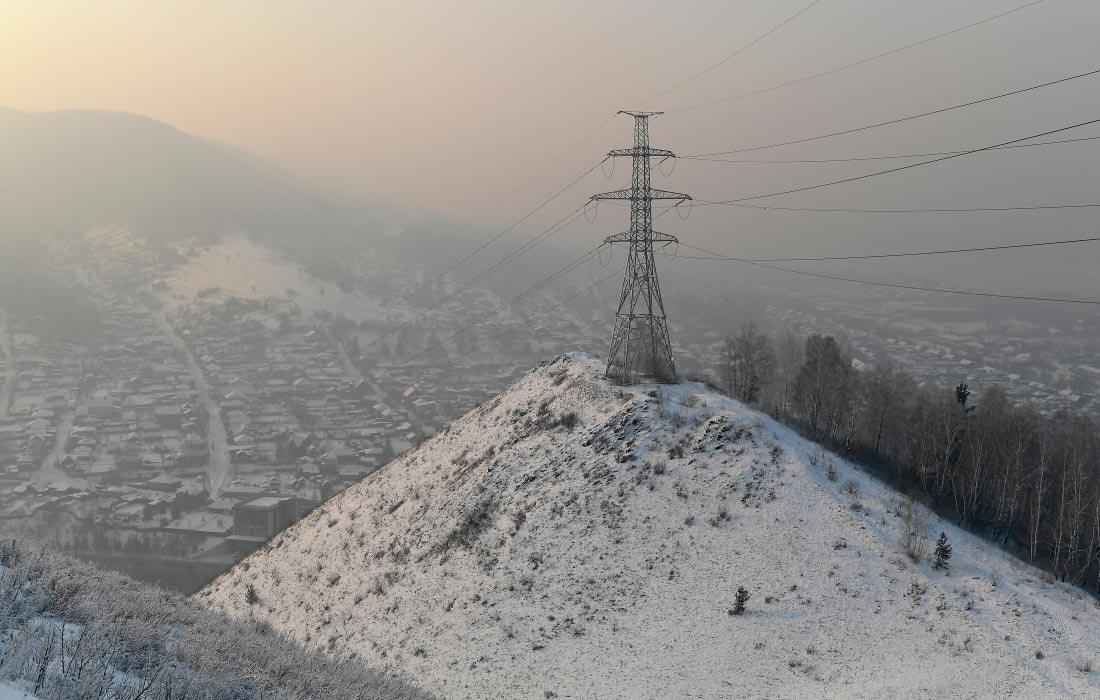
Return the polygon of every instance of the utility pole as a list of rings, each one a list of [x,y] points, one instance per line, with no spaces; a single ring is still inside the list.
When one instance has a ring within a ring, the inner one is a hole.
[[[689,195],[651,188],[651,158],[676,158],[672,151],[650,148],[647,120],[662,113],[621,111],[634,118],[634,148],[612,150],[608,157],[632,157],[632,179],[630,188],[593,195],[592,200],[630,200],[630,227],[628,231],[607,237],[606,244],[627,243],[629,247],[627,264],[610,345],[605,376],[630,384],[642,378],[673,382],[677,379],[664,307],[657,275],[654,253],[656,247],[677,243],[676,237],[653,231],[652,200],[691,200]]]

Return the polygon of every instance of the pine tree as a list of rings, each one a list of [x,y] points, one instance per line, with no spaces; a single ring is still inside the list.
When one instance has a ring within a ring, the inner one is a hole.
[[[947,539],[945,532],[942,532],[935,546],[935,558],[934,569],[944,569],[948,568],[952,552],[952,548]]]
[[[735,603],[733,608],[729,612],[730,615],[741,615],[746,609],[745,605],[751,596],[749,592],[743,586],[739,586],[735,598]]]
[[[251,606],[259,602],[260,598],[258,592],[253,584],[249,583],[246,587],[245,598],[247,604]]]
[[[968,406],[967,403],[971,393],[969,386],[964,380],[955,388],[955,397],[964,414],[969,414],[975,410],[975,406]]]

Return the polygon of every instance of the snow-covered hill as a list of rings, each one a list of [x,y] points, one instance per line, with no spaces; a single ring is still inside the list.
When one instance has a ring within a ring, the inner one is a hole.
[[[887,488],[764,416],[698,385],[615,387],[602,380],[599,364],[580,356],[560,358],[531,372],[501,396],[474,410],[440,434],[321,507],[201,592],[199,599],[232,615],[257,615],[294,637],[335,654],[401,670],[447,698],[1021,698],[1098,697],[1100,688],[1100,612],[1092,599],[933,517],[923,533],[933,541],[943,529],[955,549],[948,573],[908,559],[901,543],[903,501]],[[752,592],[744,615],[730,614],[739,585]],[[243,604],[249,583],[260,594],[255,606]]]
[[[257,620],[231,620],[190,603],[175,595],[67,557],[42,544],[6,538],[0,541],[0,700],[69,700],[79,698],[99,698],[103,700],[248,700],[262,698],[282,700],[313,700],[321,697],[366,700],[429,700],[428,696],[401,680],[357,664],[337,662],[313,650],[303,650]]]

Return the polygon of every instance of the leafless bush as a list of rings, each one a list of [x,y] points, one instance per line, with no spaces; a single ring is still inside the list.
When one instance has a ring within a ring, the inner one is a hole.
[[[560,415],[558,421],[559,425],[569,431],[572,431],[578,423],[578,414],[574,411],[568,411]]]
[[[434,548],[437,553],[446,554],[453,546],[471,547],[492,523],[492,518],[496,511],[496,502],[491,498],[487,498],[469,509],[464,515],[461,520],[451,531],[444,540]]]
[[[921,561],[927,553],[928,545],[926,534],[930,521],[930,514],[924,506],[911,497],[904,497],[899,504],[900,509],[899,514],[902,520],[903,529],[902,536],[902,542],[906,555],[915,563]]]
[[[695,407],[703,404],[703,400],[698,394],[687,394],[678,398],[678,402],[687,407]]]

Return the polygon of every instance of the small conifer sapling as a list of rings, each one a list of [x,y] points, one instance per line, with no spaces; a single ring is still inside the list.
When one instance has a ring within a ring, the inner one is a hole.
[[[734,607],[729,610],[729,615],[740,615],[744,613],[746,608],[746,602],[750,599],[751,595],[743,586],[739,586],[735,598]]]
[[[948,543],[945,531],[941,533],[935,547],[935,558],[934,569],[944,569],[948,568],[952,552],[952,546]]]

